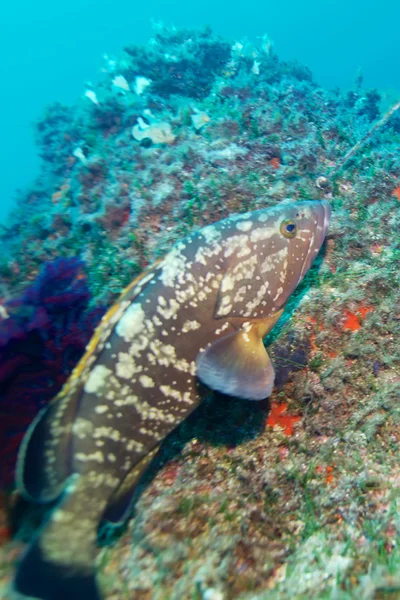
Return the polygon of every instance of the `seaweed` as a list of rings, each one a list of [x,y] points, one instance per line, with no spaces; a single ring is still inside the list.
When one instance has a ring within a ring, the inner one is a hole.
[[[57,393],[82,354],[103,312],[103,308],[89,308],[90,294],[83,271],[84,263],[76,259],[58,259],[45,264],[35,281],[19,296],[3,304],[0,323],[0,487],[11,486],[18,446],[26,429],[39,410]]]

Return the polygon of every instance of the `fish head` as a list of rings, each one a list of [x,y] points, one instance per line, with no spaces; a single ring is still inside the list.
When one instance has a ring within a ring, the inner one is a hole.
[[[260,261],[264,260],[263,280],[276,290],[274,305],[274,309],[280,309],[305,276],[313,263],[320,250],[325,238],[330,220],[331,208],[327,200],[287,204],[281,205],[276,218],[272,217],[267,222],[274,233],[270,239],[272,247],[268,248],[268,243],[265,248],[257,250],[261,254]],[[278,259],[270,262],[274,265],[272,272],[268,271],[268,258],[265,266],[265,256],[273,257],[275,255]]]
[[[329,223],[331,211],[329,203],[323,200],[291,203],[282,203],[276,207],[264,209],[238,216],[235,221],[231,239],[239,240],[235,252],[230,253],[230,264],[226,265],[224,277],[221,284],[215,315],[218,319],[226,316],[262,318],[276,314],[285,304],[290,296],[309,270],[324,241]],[[238,231],[244,232],[241,236],[237,235]]]
[[[308,271],[323,244],[330,218],[330,206],[326,201],[316,202],[282,203],[275,207],[231,217],[221,225],[224,235],[224,241],[220,246],[218,265],[223,272],[219,287],[214,315],[214,319],[225,319],[230,329],[220,326],[216,332],[218,337],[210,341],[196,358],[197,377],[209,387],[229,395],[251,400],[258,400],[270,396],[274,383],[274,369],[262,341],[278,320],[289,297]]]
[[[261,244],[256,241],[254,251],[258,257],[261,279],[268,287],[267,299],[268,311],[272,314],[283,307],[292,293],[303,279],[313,263],[320,250],[325,238],[330,219],[331,210],[330,205],[326,200],[281,204],[269,215],[265,211],[266,219],[263,223],[266,238]],[[263,218],[262,213],[259,218]]]

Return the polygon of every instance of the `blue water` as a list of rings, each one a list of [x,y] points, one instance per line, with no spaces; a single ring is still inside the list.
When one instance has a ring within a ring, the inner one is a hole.
[[[317,82],[328,87],[349,87],[361,67],[366,86],[380,88],[393,98],[400,95],[400,80],[398,31],[400,19],[400,2],[393,0],[302,0],[289,0],[285,2],[208,0],[166,2],[161,0],[147,0],[142,4],[134,0],[69,0],[65,2],[50,0],[12,0],[1,2],[0,15],[0,133],[0,222],[13,204],[16,188],[26,187],[38,171],[39,162],[34,144],[32,123],[40,114],[46,104],[55,101],[71,103],[84,91],[84,81],[96,80],[104,53],[117,54],[125,44],[146,42],[151,33],[151,18],[184,27],[195,27],[208,23],[216,33],[236,39],[246,37],[253,39],[266,33],[275,43],[276,50],[281,58],[296,58],[310,67]]]

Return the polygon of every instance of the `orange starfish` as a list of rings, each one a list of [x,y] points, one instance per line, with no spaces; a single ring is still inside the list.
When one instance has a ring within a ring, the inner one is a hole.
[[[400,202],[400,186],[399,186],[395,188],[392,193],[392,196],[395,196]]]
[[[290,415],[287,414],[287,403],[281,403],[271,402],[270,412],[268,416],[267,425],[271,427],[279,426],[287,436],[292,436],[294,429],[294,424],[302,419],[300,416]]]

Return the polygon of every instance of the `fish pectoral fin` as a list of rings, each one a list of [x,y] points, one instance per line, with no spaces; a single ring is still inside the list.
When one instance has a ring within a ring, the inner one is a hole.
[[[203,352],[199,354],[196,361],[197,375],[202,382],[212,389],[233,396],[250,400],[262,400],[271,394],[274,382],[274,369],[262,341],[262,337],[265,333],[263,328],[261,333],[259,327],[248,321],[249,327],[240,330],[229,334],[215,341]]]
[[[143,475],[159,450],[161,445],[160,443],[136,464],[123,480],[110,499],[101,519],[101,525],[108,525],[117,526],[122,524],[128,518],[134,494],[139,483]]]

